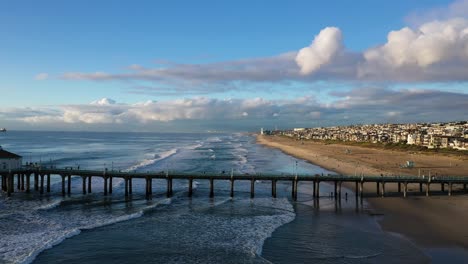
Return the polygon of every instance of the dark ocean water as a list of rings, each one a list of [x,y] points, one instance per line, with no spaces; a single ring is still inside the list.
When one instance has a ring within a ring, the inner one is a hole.
[[[312,187],[306,183],[300,183],[298,203],[290,201],[290,184],[278,183],[278,199],[271,199],[271,182],[257,182],[255,199],[250,199],[250,183],[236,182],[234,199],[229,198],[229,182],[216,181],[215,198],[209,199],[208,182],[197,181],[193,198],[187,198],[187,181],[174,181],[174,198],[165,198],[165,180],[155,180],[153,184],[154,199],[150,202],[144,199],[144,181],[134,180],[132,201],[124,201],[122,181],[114,180],[114,192],[111,196],[103,197],[101,179],[93,178],[93,194],[81,195],[81,179],[76,178],[71,197],[61,197],[59,177],[52,177],[52,192],[41,197],[37,194],[14,193],[12,198],[0,197],[0,263],[9,263],[244,263],[426,263],[430,258],[406,239],[382,231],[376,223],[376,219],[366,213],[366,204],[355,203],[351,190],[338,203],[328,197],[333,187],[322,185],[320,202],[313,201],[311,194]],[[12,132],[0,135],[0,145],[8,150],[23,155],[24,162],[37,161],[58,166],[78,166],[82,168],[147,171],[212,172],[257,173],[312,174],[329,172],[319,167],[256,144],[254,137],[244,134],[170,134],[55,132]]]

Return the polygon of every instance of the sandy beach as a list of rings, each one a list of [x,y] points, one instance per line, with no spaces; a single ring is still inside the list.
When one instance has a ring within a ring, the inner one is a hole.
[[[376,197],[375,192],[375,186],[365,186],[366,198],[375,212],[385,215],[378,221],[385,231],[402,234],[417,244],[427,248],[446,247],[460,247],[468,249],[468,231],[465,227],[468,216],[468,194],[462,190],[462,186],[457,186],[458,192],[450,197],[443,193],[440,186],[431,186],[432,195],[428,197],[418,194],[419,186],[409,186],[409,197],[404,198],[396,193],[396,187],[388,183],[387,192],[395,192],[387,197]],[[430,154],[383,150],[336,144],[326,144],[318,142],[306,141],[302,142],[284,137],[274,136],[257,136],[257,143],[270,147],[279,149],[288,154],[344,175],[430,175],[468,176],[468,161],[466,157],[456,156],[446,156]],[[414,168],[400,168],[407,161],[414,161]]]

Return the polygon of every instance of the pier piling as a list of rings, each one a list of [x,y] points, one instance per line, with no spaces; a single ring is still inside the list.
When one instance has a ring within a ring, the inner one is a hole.
[[[113,177],[111,176],[109,176],[109,180],[108,191],[109,194],[112,194],[113,190]],[[89,189],[89,192],[91,192],[91,189]]]
[[[69,173],[68,177],[67,186],[68,184],[67,188],[67,192],[69,196],[71,193],[71,176]]]
[[[189,183],[188,188],[189,186],[188,196],[191,197],[192,197],[193,189],[193,178],[189,178]]]
[[[255,181],[253,177],[251,180],[251,185],[250,198],[253,199],[255,195]]]
[[[61,175],[62,179],[62,196],[65,196],[65,176],[63,175]]]
[[[51,190],[51,175],[49,172],[47,175],[47,181],[46,185],[47,186],[46,188],[48,189],[46,190],[49,194]],[[28,177],[29,179],[29,176]]]
[[[86,177],[82,177],[82,193],[85,194],[86,194]]]
[[[24,173],[21,173],[21,188],[20,188],[23,192],[25,189],[25,177]]]
[[[104,178],[104,185],[103,183],[104,191],[104,196],[107,196],[108,194],[108,187],[107,189],[108,185],[108,179],[105,175],[103,178]],[[130,189],[130,195],[131,193],[131,187]],[[131,185],[131,180],[130,183]]]
[[[129,179],[129,193],[131,196],[133,192],[132,181],[133,178],[131,176]]]
[[[294,201],[297,201],[298,191],[298,183],[297,176],[294,181],[294,198],[293,196]]]
[[[129,193],[128,195],[128,179],[126,176],[124,179],[125,197],[128,197]]]
[[[426,186],[426,196],[429,196],[430,192],[430,183],[427,183]]]
[[[44,174],[40,174],[40,194],[43,194],[44,192]]]
[[[37,191],[39,190],[39,178],[37,173],[34,173],[34,190]]]
[[[405,182],[404,185],[404,196],[406,199],[407,195],[407,182]]]
[[[153,179],[151,178],[149,178],[149,196],[150,200],[152,200],[152,196],[153,192],[152,191],[152,187]]]
[[[14,178],[13,174],[11,173],[9,173],[7,179],[7,196],[10,197],[12,192],[13,192],[14,184],[13,182]]]
[[[173,181],[171,177],[168,177],[167,180],[167,197],[172,197],[173,192],[172,181]]]
[[[26,192],[29,193],[30,191],[30,174],[26,174]]]
[[[234,180],[235,179],[231,178],[230,183],[230,197],[233,198],[234,196]]]
[[[320,181],[317,181],[317,183],[316,188],[317,186],[316,191],[316,197],[319,198],[320,196]]]
[[[88,193],[92,193],[92,176],[88,176],[88,184],[87,189]]]
[[[212,178],[209,179],[210,190],[209,197],[212,198],[214,197],[214,179]]]
[[[271,181],[272,187],[272,197],[275,198],[277,197],[276,189],[277,185],[277,180],[273,180]]]

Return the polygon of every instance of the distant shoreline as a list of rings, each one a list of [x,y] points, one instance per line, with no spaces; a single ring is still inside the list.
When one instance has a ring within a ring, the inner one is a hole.
[[[326,169],[345,175],[415,175],[422,174],[460,176],[468,176],[468,162],[464,159],[438,155],[421,155],[389,150],[384,150],[337,144],[326,144],[318,142],[308,141],[303,142],[283,137],[256,135],[257,143],[269,147],[279,149],[287,154],[310,162]],[[426,248],[451,247],[461,247],[468,251],[468,230],[462,228],[468,218],[468,195],[460,192],[456,195],[450,197],[440,192],[441,186],[432,186],[431,191],[435,192],[432,197],[411,196],[411,192],[419,192],[419,186],[409,186],[409,198],[404,198],[400,195],[395,195],[383,198],[372,195],[366,198],[374,210],[385,217],[378,221],[385,231],[402,234],[419,245]],[[410,159],[415,161],[415,168],[409,169],[403,169],[398,165]],[[369,194],[375,194],[375,186],[365,186],[365,192]],[[387,191],[396,193],[396,186],[387,183]]]

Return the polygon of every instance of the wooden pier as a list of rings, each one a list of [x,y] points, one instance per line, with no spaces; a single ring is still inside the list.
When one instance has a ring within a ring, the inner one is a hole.
[[[398,193],[404,197],[408,196],[408,184],[419,184],[419,194],[431,195],[431,186],[440,185],[440,191],[451,197],[455,185],[460,186],[465,192],[468,181],[468,177],[439,177],[391,176],[365,176],[327,175],[302,175],[298,176],[290,175],[257,175],[211,174],[158,173],[150,172],[142,173],[99,170],[60,169],[56,168],[26,168],[6,171],[0,169],[1,183],[1,188],[9,197],[16,191],[29,193],[33,190],[42,194],[51,192],[51,177],[61,177],[61,192],[63,196],[71,194],[72,176],[82,178],[82,194],[92,193],[92,177],[99,177],[103,179],[103,192],[105,196],[112,194],[112,183],[114,178],[124,179],[124,194],[126,198],[131,196],[133,192],[133,179],[144,179],[146,187],[145,194],[146,199],[151,200],[153,193],[153,179],[165,179],[167,183],[166,197],[171,197],[173,193],[173,179],[188,180],[188,196],[193,196],[193,180],[209,180],[209,197],[215,197],[215,181],[224,180],[230,181],[230,196],[234,197],[236,181],[250,181],[250,197],[255,198],[255,181],[271,181],[271,194],[274,199],[277,195],[277,181],[287,182],[291,183],[291,196],[293,200],[297,200],[298,182],[312,182],[314,199],[319,197],[321,183],[328,183],[334,185],[334,198],[341,198],[342,184],[346,183],[354,187],[356,198],[364,196],[364,184],[374,184],[376,188],[376,194],[383,197],[387,195],[386,188],[388,184],[398,185]],[[31,177],[34,177],[34,187],[31,186]]]

